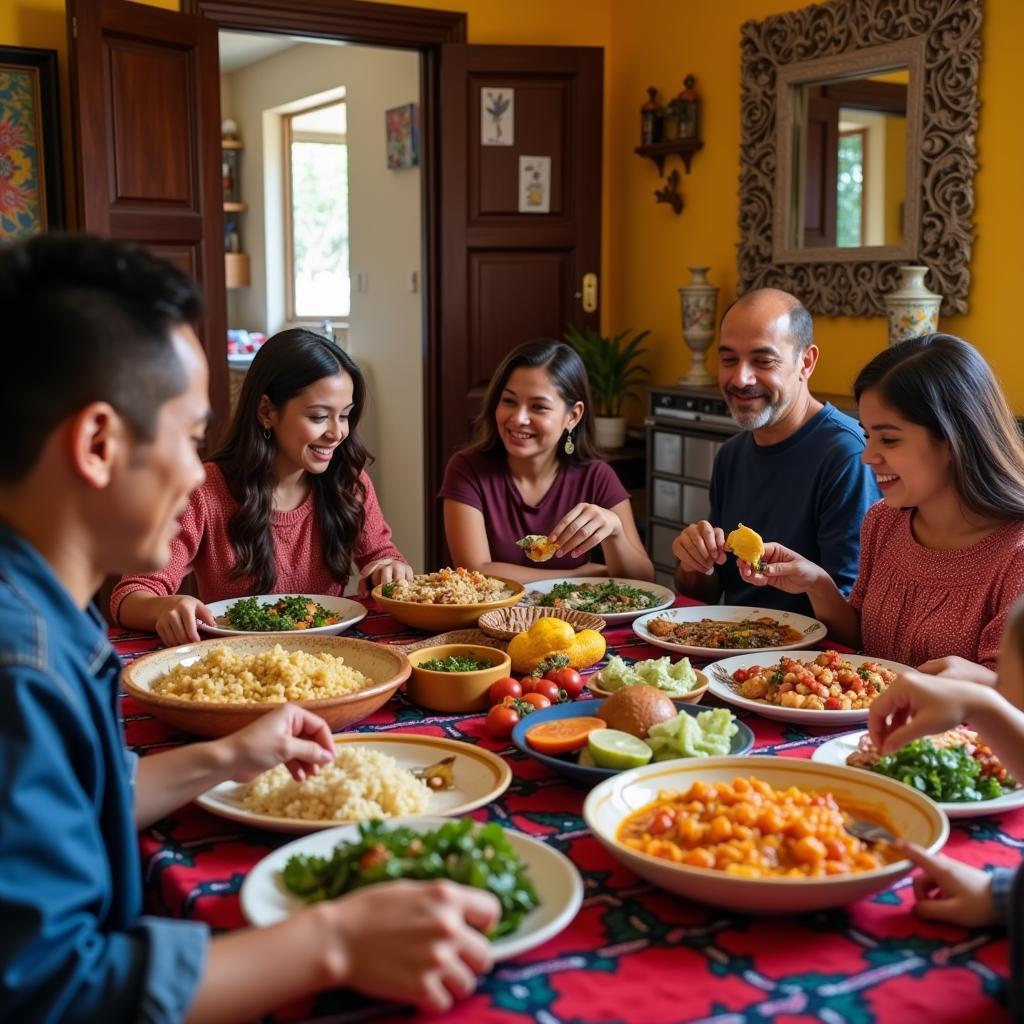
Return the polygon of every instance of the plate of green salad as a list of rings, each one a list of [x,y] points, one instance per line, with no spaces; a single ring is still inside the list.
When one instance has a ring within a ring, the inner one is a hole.
[[[301,631],[309,634],[336,635],[345,631],[365,617],[368,611],[362,604],[344,597],[321,595],[275,594],[223,600],[206,604],[217,621],[217,626],[211,626],[198,619],[197,624],[202,631],[213,636],[251,635]]]
[[[640,615],[669,608],[674,603],[676,594],[667,587],[644,581],[602,577],[570,577],[533,581],[526,586],[525,603],[532,606],[571,609],[600,615],[609,624],[630,622]]]
[[[960,727],[938,736],[919,738],[890,755],[882,756],[872,747],[865,730],[835,737],[817,748],[811,759],[830,764],[849,765],[882,774],[915,788],[936,802],[949,818],[965,818],[992,815],[1024,807],[1024,791],[1006,771],[995,756],[971,729]]]
[[[424,817],[400,823],[376,820],[314,833],[282,846],[257,863],[245,879],[239,896],[243,913],[250,925],[264,927],[278,923],[311,903],[340,896],[356,888],[398,878],[421,879],[447,878],[493,892],[502,904],[501,920],[490,936],[494,958],[500,961],[522,954],[556,936],[573,920],[582,902],[583,882],[577,869],[565,855],[543,842],[494,822],[482,824],[471,819]]]

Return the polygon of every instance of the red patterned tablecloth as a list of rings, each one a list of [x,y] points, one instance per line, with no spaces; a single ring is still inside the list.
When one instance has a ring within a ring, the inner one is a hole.
[[[355,729],[370,732],[402,731],[447,736],[496,750],[510,762],[515,778],[504,796],[472,814],[541,837],[571,858],[585,878],[585,899],[578,917],[561,935],[529,953],[498,966],[479,983],[476,993],[437,1020],[452,1024],[623,1022],[630,1024],[693,1021],[721,1024],[774,1021],[778,1024],[863,1024],[970,1021],[982,1024],[1010,1020],[1006,1005],[1007,946],[1004,934],[932,925],[912,915],[909,881],[850,907],[789,918],[748,916],[691,903],[645,884],[609,856],[587,830],[580,816],[584,792],[511,747],[486,737],[483,716],[430,715],[413,705],[401,693]],[[148,911],[207,921],[217,930],[243,926],[237,893],[246,874],[268,851],[295,837],[248,829],[189,806],[142,834],[141,847]],[[1002,816],[954,822],[946,852],[975,865],[1016,865],[1024,842],[1024,810]],[[347,1021],[409,1019],[413,1012],[336,991],[279,1012],[275,1020]],[[808,758],[816,745],[835,734],[742,715],[756,736],[755,752]],[[184,741],[125,697],[123,707],[128,743],[143,755]],[[371,614],[347,635],[385,642],[408,641],[410,632],[371,607]],[[662,654],[637,639],[628,627],[607,629],[609,652],[636,659]],[[111,639],[126,662],[157,647],[156,638],[114,632]]]

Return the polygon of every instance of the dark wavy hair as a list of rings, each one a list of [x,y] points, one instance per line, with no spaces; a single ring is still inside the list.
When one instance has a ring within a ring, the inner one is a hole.
[[[503,392],[513,371],[519,368],[542,368],[547,371],[560,397],[569,407],[581,401],[584,406],[583,416],[574,429],[575,453],[567,455],[561,442],[556,446],[556,455],[561,462],[586,462],[600,457],[600,450],[595,446],[592,402],[587,374],[581,358],[571,346],[559,340],[541,339],[522,344],[508,353],[492,376],[486,392],[481,410],[474,423],[473,438],[462,451],[488,454],[505,449],[496,428],[495,413]]]
[[[857,401],[865,391],[877,389],[885,402],[910,421],[926,428],[936,440],[948,443],[954,484],[964,506],[980,516],[1005,520],[1024,520],[1024,440],[1007,402],[988,364],[972,345],[952,335],[935,333],[908,340],[880,352],[859,374],[853,387]]]
[[[363,527],[365,491],[359,475],[371,459],[357,432],[367,393],[363,375],[352,359],[338,345],[305,328],[282,331],[267,340],[255,357],[248,372],[224,443],[210,459],[222,469],[227,485],[239,507],[229,523],[229,534],[236,556],[232,577],[256,576],[258,592],[272,593],[277,580],[271,526],[276,479],[274,469],[276,447],[273,438],[265,438],[258,411],[263,394],[278,409],[318,380],[345,372],[353,381],[353,404],[349,419],[349,433],[322,474],[308,474],[322,538],[324,560],[332,576],[342,583],[349,577],[352,549]]]

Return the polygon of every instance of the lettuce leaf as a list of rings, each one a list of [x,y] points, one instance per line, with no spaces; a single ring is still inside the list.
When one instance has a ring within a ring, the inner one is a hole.
[[[729,753],[732,737],[738,732],[733,714],[727,708],[708,709],[693,716],[682,710],[675,718],[656,724],[650,728],[646,742],[652,749],[654,762],[684,757],[704,757],[725,755]]]
[[[605,668],[597,674],[596,680],[603,689],[615,691],[625,686],[642,684],[651,685],[669,694],[681,695],[689,693],[698,686],[698,678],[687,657],[682,658],[673,665],[669,656],[641,661],[629,665],[620,657],[616,655],[610,658]]]

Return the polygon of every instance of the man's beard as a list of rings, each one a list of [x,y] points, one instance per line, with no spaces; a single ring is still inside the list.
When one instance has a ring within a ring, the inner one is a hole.
[[[785,411],[789,403],[783,398],[772,404],[769,393],[759,389],[755,391],[739,391],[738,395],[744,397],[759,397],[765,399],[767,404],[759,411],[739,412],[730,401],[729,406],[731,416],[742,429],[750,431],[760,429],[771,424]],[[726,396],[727,400],[737,397],[737,392],[727,391]]]

